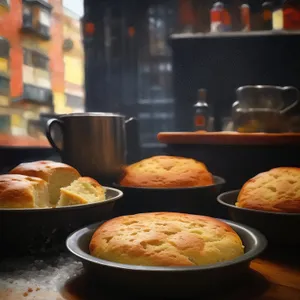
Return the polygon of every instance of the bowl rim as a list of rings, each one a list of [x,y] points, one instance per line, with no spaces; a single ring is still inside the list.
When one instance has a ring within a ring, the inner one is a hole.
[[[242,211],[259,214],[285,216],[299,216],[300,218],[300,213],[296,213],[278,212],[268,211],[258,210],[246,208],[239,207],[232,204],[230,204],[224,201],[224,197],[231,195],[238,195],[239,191],[240,193],[240,188],[239,190],[235,190],[224,192],[217,196],[217,200],[220,204],[229,208]]]
[[[124,193],[120,190],[115,188],[104,186],[102,187],[106,190],[116,192],[116,195],[107,200],[100,202],[84,204],[73,205],[71,206],[55,207],[35,208],[0,208],[0,213],[3,212],[47,212],[51,211],[52,212],[59,211],[76,210],[80,209],[96,207],[99,206],[114,202],[118,200],[123,197]]]
[[[214,184],[205,186],[182,187],[147,187],[127,186],[122,186],[121,184],[117,183],[114,182],[112,185],[117,188],[122,189],[135,190],[154,191],[154,190],[161,191],[165,190],[172,191],[189,190],[206,189],[223,185],[227,182],[226,181],[223,177],[213,175],[213,178],[215,182]]]
[[[66,240],[66,247],[71,253],[83,261],[106,267],[130,271],[151,272],[188,272],[205,271],[227,267],[241,263],[249,262],[262,253],[266,248],[268,243],[266,237],[261,233],[255,229],[239,223],[222,219],[218,219],[223,222],[231,226],[236,232],[236,228],[243,231],[254,240],[254,246],[247,252],[241,256],[229,261],[203,266],[177,267],[142,266],[118,263],[96,258],[80,249],[78,245],[78,240],[83,236],[92,232],[94,233],[99,226],[105,222],[105,221],[89,225],[70,234]]]

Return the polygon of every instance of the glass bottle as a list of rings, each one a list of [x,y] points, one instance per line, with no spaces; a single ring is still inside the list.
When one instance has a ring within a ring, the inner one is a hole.
[[[224,26],[224,4],[221,2],[215,2],[210,12],[211,24],[211,31],[212,33],[221,32],[225,31]]]
[[[283,11],[282,4],[278,4],[280,5],[276,5],[273,11],[272,16],[272,24],[273,30],[282,30],[284,28],[283,25]]]
[[[197,102],[194,106],[194,129],[197,131],[207,131],[209,123],[209,107],[207,101],[207,93],[206,89],[199,89],[198,91]]]
[[[229,11],[228,7],[224,6],[223,14],[222,18],[223,16],[223,27],[224,31],[231,31],[232,29],[232,22],[231,15]]]
[[[249,31],[251,30],[250,21],[250,7],[249,5],[245,3],[246,4],[242,4],[240,8],[241,17],[242,31]]]
[[[180,31],[182,33],[193,33],[195,30],[195,22],[196,18],[195,13],[193,6],[193,4],[191,0],[180,0],[179,5],[179,11]]]
[[[299,30],[300,28],[300,4],[299,0],[285,0],[283,6],[283,28],[286,30]]]
[[[268,30],[272,30],[273,27],[272,22],[272,14],[273,6],[271,2],[264,2],[262,5],[262,9],[263,25],[263,29],[267,31]]]

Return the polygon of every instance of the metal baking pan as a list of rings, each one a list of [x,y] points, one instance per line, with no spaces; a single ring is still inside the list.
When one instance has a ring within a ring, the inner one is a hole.
[[[258,230],[264,234],[268,240],[269,244],[291,246],[300,244],[300,235],[296,233],[300,226],[300,213],[292,213],[272,212],[264,211],[242,208],[235,206],[240,190],[236,190],[234,191],[227,192],[218,196],[218,202],[225,207],[227,207],[230,216],[234,221],[242,223],[252,227]]]
[[[216,198],[219,194],[223,185],[225,184],[225,179],[214,175],[214,184],[209,186],[178,188],[157,188],[135,187],[127,187],[117,184],[113,184],[113,186],[124,192],[124,198],[116,206],[116,208],[121,215],[132,214],[146,212],[155,212],[159,211],[188,213],[193,214],[206,215],[216,217],[224,217],[219,207],[216,202]]]
[[[18,209],[0,208],[0,259],[6,256],[11,256],[27,254],[48,253],[65,250],[65,240],[70,233],[86,225],[106,219],[112,216],[113,209],[115,204],[123,195],[122,191],[109,187],[105,187],[107,200],[102,202],[90,204],[70,206],[55,208],[29,209]]]
[[[198,267],[154,267],[130,265],[116,263],[96,258],[90,255],[88,248],[92,236],[95,231],[102,223],[94,224],[77,231],[68,237],[66,244],[69,251],[82,261],[91,281],[101,282],[108,286],[113,286],[114,291],[117,288],[133,291],[138,294],[143,295],[147,290],[147,296],[151,295],[156,296],[158,291],[160,297],[166,296],[170,297],[191,296],[200,293],[204,290],[218,288],[222,286],[236,285],[243,273],[247,273],[250,262],[265,250],[267,243],[265,237],[257,231],[246,226],[229,221],[224,221],[233,228],[241,238],[245,247],[245,254],[233,260],[216,264]]]

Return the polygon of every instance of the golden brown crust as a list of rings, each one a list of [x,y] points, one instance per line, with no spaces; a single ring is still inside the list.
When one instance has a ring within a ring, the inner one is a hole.
[[[89,247],[91,255],[103,259],[115,262],[137,265],[158,266],[190,266],[211,264],[236,258],[244,253],[242,241],[232,228],[226,224],[213,218],[188,214],[163,212],[164,213],[147,213],[128,216],[122,216],[108,221],[103,224],[97,229],[92,238]]]
[[[36,208],[36,202],[35,204],[36,195],[35,190],[39,187],[46,190],[48,184],[43,180],[39,178],[33,177],[14,174],[7,174],[5,175],[0,175],[0,208]]]
[[[213,184],[213,177],[204,164],[193,159],[173,156],[155,156],[136,163],[125,168],[124,176],[120,182],[121,186],[142,187],[155,187],[159,188],[168,187],[186,187],[207,186]]]
[[[48,185],[50,200],[52,206],[56,206],[60,196],[60,188],[70,185],[72,182],[80,177],[80,175],[77,170],[70,166],[62,163],[50,161],[34,161],[36,162],[23,163],[18,166],[9,172],[12,174],[19,174],[28,176],[32,176],[40,178],[46,181]]]
[[[80,175],[76,169],[66,164],[57,162],[44,160],[45,161],[38,161],[26,163],[23,163],[14,168],[14,169],[10,171],[10,174],[19,174],[29,176],[37,177],[42,179],[48,182],[51,175],[54,171],[59,170],[67,170],[75,175],[79,177]]]
[[[279,168],[271,169],[270,171],[259,174],[245,183],[240,192],[238,198],[236,205],[237,207],[252,209],[266,211],[277,212],[300,213],[300,168],[288,167],[281,167]]]

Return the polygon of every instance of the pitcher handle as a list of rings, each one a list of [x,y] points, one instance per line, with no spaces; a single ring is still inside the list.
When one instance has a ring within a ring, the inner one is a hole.
[[[54,118],[47,121],[46,131],[46,135],[48,140],[51,145],[57,152],[61,153],[63,151],[57,145],[54,140],[51,133],[51,129],[55,123],[56,124],[59,125],[61,131],[62,131],[63,123],[62,121]]]
[[[128,118],[126,121],[125,119],[125,123],[126,125],[136,119],[132,117]]]
[[[280,111],[283,115],[284,114],[288,111],[295,107],[298,104],[299,100],[299,90],[297,88],[290,86],[286,86],[282,88],[283,93],[284,92],[288,91],[292,91],[292,90],[296,92],[296,99],[294,99],[292,103],[286,107],[285,107]]]

